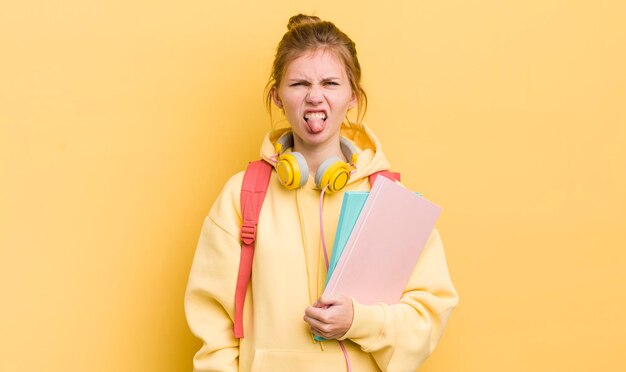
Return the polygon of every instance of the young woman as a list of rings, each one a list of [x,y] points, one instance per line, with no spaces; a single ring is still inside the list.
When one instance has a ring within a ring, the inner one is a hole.
[[[199,371],[398,371],[415,371],[432,352],[458,299],[448,273],[442,245],[438,232],[434,230],[415,268],[399,304],[364,305],[344,296],[328,298],[322,297],[327,273],[324,250],[332,245],[344,191],[370,190],[369,174],[391,169],[379,142],[371,132],[360,124],[366,105],[366,95],[360,84],[361,72],[354,43],[333,24],[312,16],[296,15],[289,20],[287,32],[279,43],[268,88],[267,105],[274,104],[283,111],[290,127],[272,131],[266,135],[261,148],[262,158],[274,167],[258,222],[252,274],[243,313],[245,337],[237,339],[233,334],[235,292],[241,252],[240,230],[242,223],[240,199],[243,171],[230,179],[211,209],[204,223],[191,270],[185,301],[186,314],[191,331],[204,342],[194,359],[194,370]],[[350,123],[346,116],[353,107],[357,109],[357,123]],[[312,334],[324,337],[329,341],[316,342]],[[323,221],[323,237],[319,220]]]

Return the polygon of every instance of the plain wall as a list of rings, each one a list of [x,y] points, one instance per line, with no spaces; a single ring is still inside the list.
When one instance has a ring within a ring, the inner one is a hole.
[[[402,172],[404,183],[445,208],[438,225],[443,237],[452,276],[462,299],[437,350],[424,366],[423,371],[617,371],[626,369],[626,87],[626,3],[622,1],[370,1],[79,1],[32,1],[5,2],[0,13],[0,371],[188,371],[199,344],[188,331],[183,312],[183,294],[201,223],[226,179],[257,157],[262,136],[271,126],[262,98],[274,52],[290,16],[299,12],[314,13],[334,22],[356,41],[370,104],[365,121],[379,136],[395,170]]]

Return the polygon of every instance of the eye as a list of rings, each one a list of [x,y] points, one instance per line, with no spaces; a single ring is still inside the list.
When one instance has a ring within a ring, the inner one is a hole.
[[[334,81],[329,81],[325,82],[325,85],[330,86],[339,86],[340,84],[338,82]]]
[[[290,84],[289,83],[289,87],[295,87],[304,86],[308,86],[309,84],[308,82],[304,81],[295,81]]]

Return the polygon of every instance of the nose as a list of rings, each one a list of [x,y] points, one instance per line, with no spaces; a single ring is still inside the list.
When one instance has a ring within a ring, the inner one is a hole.
[[[312,86],[311,86],[306,97],[307,103],[313,104],[317,104],[322,103],[323,99],[323,95],[321,90],[319,86],[314,85]]]

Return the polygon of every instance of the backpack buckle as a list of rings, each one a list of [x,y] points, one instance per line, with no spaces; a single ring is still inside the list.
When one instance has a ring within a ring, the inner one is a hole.
[[[251,244],[255,241],[256,235],[256,224],[246,223],[242,225],[241,230],[241,240],[246,244]]]

